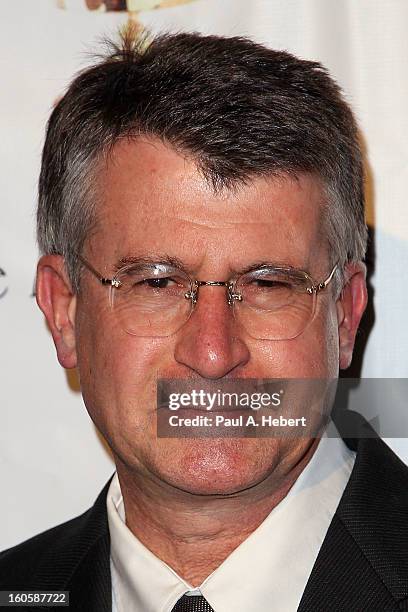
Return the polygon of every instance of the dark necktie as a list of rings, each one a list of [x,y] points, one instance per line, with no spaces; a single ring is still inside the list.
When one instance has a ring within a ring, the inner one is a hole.
[[[200,595],[198,596],[191,596],[183,595],[178,601],[173,608],[171,612],[214,612],[213,608],[212,608],[204,597]]]

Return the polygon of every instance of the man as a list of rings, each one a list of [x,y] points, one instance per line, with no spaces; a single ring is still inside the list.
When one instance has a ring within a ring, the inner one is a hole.
[[[83,395],[89,414],[111,447],[117,471],[89,512],[0,555],[0,589],[70,591],[70,609],[87,611],[272,610],[326,611],[399,610],[408,609],[406,502],[407,469],[380,439],[360,439],[353,444],[318,435],[160,437],[156,425],[163,408],[155,402],[159,379],[192,382],[196,387],[258,379],[332,380],[350,364],[357,329],[367,301],[363,259],[366,245],[361,157],[355,122],[335,83],[320,65],[267,49],[245,39],[179,34],[158,37],[147,46],[128,37],[106,58],[77,77],[52,113],[45,142],[39,188],[38,237],[43,255],[38,265],[37,300],[47,319],[62,367],[78,367]],[[299,401],[305,415],[312,415],[305,390]]]

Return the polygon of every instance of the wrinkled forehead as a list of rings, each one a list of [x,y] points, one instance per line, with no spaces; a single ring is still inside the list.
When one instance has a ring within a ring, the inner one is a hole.
[[[100,169],[97,188],[99,192],[95,235],[92,239],[92,250],[103,250],[111,258],[120,254],[172,253],[180,258],[196,259],[197,266],[201,257],[216,261],[225,256],[236,261],[251,258],[269,258],[298,267],[310,262],[310,257],[323,247],[322,212],[325,201],[321,182],[314,176],[300,174],[296,177],[280,176],[259,177],[215,190],[212,182],[202,174],[197,163],[191,156],[157,140],[139,139],[133,141],[125,140],[116,145]]]

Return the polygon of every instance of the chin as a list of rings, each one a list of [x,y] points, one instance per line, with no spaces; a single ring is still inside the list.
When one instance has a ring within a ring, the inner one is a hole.
[[[273,471],[279,460],[279,441],[232,438],[223,438],[209,439],[202,439],[178,440],[177,448],[173,449],[171,461],[166,461],[160,466],[160,459],[155,466],[156,474],[160,474],[160,478],[172,487],[192,494],[209,495],[231,495],[250,488],[266,479]]]

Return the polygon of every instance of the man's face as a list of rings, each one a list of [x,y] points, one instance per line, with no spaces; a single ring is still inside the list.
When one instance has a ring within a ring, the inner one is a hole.
[[[201,287],[196,309],[183,327],[169,337],[138,337],[127,334],[119,325],[109,306],[108,290],[85,270],[75,307],[75,359],[78,363],[84,399],[90,415],[112,448],[119,471],[195,493],[233,493],[265,481],[273,473],[279,480],[294,465],[310,443],[307,439],[242,439],[234,438],[172,439],[156,438],[156,383],[159,378],[189,378],[199,381],[229,378],[332,378],[338,375],[339,362],[339,318],[342,308],[329,289],[319,294],[315,318],[301,335],[291,340],[257,340],[249,336],[233,317],[223,287]],[[322,192],[318,180],[304,175],[295,180],[257,178],[247,185],[215,194],[192,160],[157,141],[137,140],[118,144],[100,174],[100,200],[96,228],[85,247],[84,256],[106,277],[113,277],[115,263],[125,257],[174,257],[181,261],[192,277],[204,280],[226,280],[256,262],[268,261],[305,270],[317,281],[327,278],[330,269],[327,245],[321,225]]]

